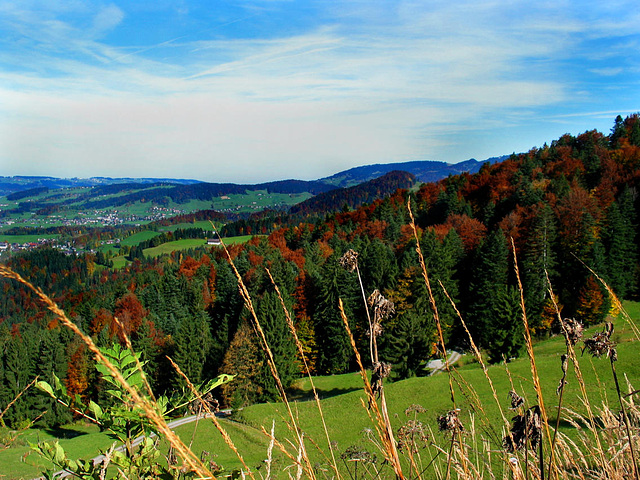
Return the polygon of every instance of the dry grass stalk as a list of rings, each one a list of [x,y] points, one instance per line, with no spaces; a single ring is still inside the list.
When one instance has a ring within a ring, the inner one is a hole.
[[[142,365],[138,357],[135,353],[129,336],[126,332],[123,325],[118,318],[114,316],[113,319],[116,323],[121,332],[124,339],[126,348],[131,352],[136,364],[137,369],[140,374],[148,394],[151,399],[155,402],[156,400],[154,395],[150,384],[145,373]]]
[[[376,429],[383,443],[384,447],[383,453],[392,466],[397,478],[404,479],[404,475],[402,469],[388,414],[385,416],[383,411],[379,408],[360,355],[350,328],[348,320],[344,311],[342,300],[339,298],[339,310],[359,367],[361,376],[363,380],[365,392],[369,399],[369,404],[374,410],[377,420]],[[386,404],[382,404],[386,409]]]
[[[454,410],[456,407],[456,402],[449,362],[447,356],[445,341],[436,303],[433,294],[429,277],[421,248],[415,220],[411,208],[410,198],[407,204],[410,219],[410,225],[412,229],[416,243],[416,252],[418,256],[423,278],[428,291],[429,301],[433,311],[433,316],[437,330],[441,356],[448,375],[450,396]],[[463,467],[466,473],[466,457],[464,454],[461,458]],[[461,435],[458,431],[460,448],[462,448],[463,444]],[[447,478],[450,476],[447,472]]]
[[[607,291],[610,297],[616,308],[622,315],[625,320],[632,330],[635,336],[636,340],[640,341],[640,330],[628,313],[627,313],[619,299],[608,284],[592,269],[588,266],[580,259],[574,255],[575,258],[586,267],[593,276],[602,284]]]
[[[10,401],[0,414],[0,425],[5,426],[4,422],[2,419],[5,414],[9,409],[12,405],[14,405],[17,400],[30,388],[35,384],[39,377],[36,376],[33,380],[20,391],[15,397],[15,398]]]
[[[483,359],[481,354],[460,312],[444,286],[440,281],[439,283],[440,287],[442,288],[447,298],[450,302],[464,329],[468,337],[473,355],[481,366],[484,375],[487,380],[494,399],[498,408],[505,427],[509,431],[510,423],[505,414],[500,402],[492,380],[489,375],[487,366]]]
[[[189,389],[192,393],[199,401],[200,408],[205,410],[211,420],[216,428],[220,433],[224,441],[235,454],[243,466],[246,473],[254,480],[256,480],[250,468],[246,464],[241,454],[228,434],[222,426],[215,415],[215,412],[212,412],[209,406],[209,402],[203,400],[201,395],[186,375],[175,362],[168,355],[167,358],[176,371],[185,381]]]
[[[411,207],[410,198],[407,205],[407,206],[410,217],[410,225],[412,229],[416,243],[416,252],[418,256],[423,278],[428,291],[429,301],[433,311],[434,320],[437,328],[440,351],[447,373],[450,373],[450,367],[447,356],[443,332],[437,307],[433,294],[430,281],[421,249],[417,229]],[[455,396],[452,382],[449,375],[449,383],[451,400],[454,408],[456,408]]]
[[[554,457],[553,448],[548,421],[548,416],[545,407],[541,388],[540,379],[537,370],[531,335],[527,317],[524,299],[524,293],[521,281],[520,276],[515,245],[513,238],[511,238],[511,242],[514,261],[514,267],[520,295],[520,302],[522,313],[522,319],[524,326],[524,333],[527,351],[529,357],[533,384],[536,394],[544,429],[549,443],[551,455],[550,462],[552,467],[554,464]],[[542,464],[542,446],[540,450],[541,474],[541,478],[544,479]],[[558,471],[554,468],[556,478],[558,478]]]
[[[594,436],[596,443],[596,449],[600,466],[604,472],[609,472],[610,468],[601,441],[595,421],[595,418],[587,392],[585,383],[572,340],[566,342],[568,356],[572,363],[574,368],[574,372],[578,381],[582,401],[587,411],[588,419],[585,423],[589,425],[589,429]],[[569,332],[567,332],[561,317],[560,310],[555,297],[550,279],[547,271],[545,270],[549,294],[555,309],[557,318],[563,328],[563,332],[566,338],[569,338]]]
[[[141,396],[137,390],[130,386],[121,373],[102,353],[90,337],[85,334],[68,318],[63,310],[44,293],[11,269],[0,264],[0,275],[17,281],[32,290],[61,323],[78,335],[95,356],[97,361],[103,364],[131,397],[135,405],[143,410],[148,419],[154,424],[157,429],[169,442],[183,459],[188,468],[202,478],[215,478],[212,474],[168,426],[165,420],[156,410],[149,400]]]
[[[253,321],[253,326],[261,341],[262,347],[267,357],[267,362],[271,374],[275,381],[280,396],[286,407],[292,428],[296,436],[297,444],[303,453],[303,457],[305,465],[305,470],[311,479],[315,480],[315,473],[304,446],[302,433],[294,416],[275,363],[274,357],[263,330],[252,302],[251,296],[225,244],[220,237],[221,244],[226,254],[230,265],[237,279],[240,293],[249,312]],[[212,222],[213,229],[217,232]]]
[[[304,368],[307,373],[321,420],[327,443],[331,456],[331,464],[338,480],[341,478],[340,474],[338,470],[334,450],[329,435],[320,401],[310,370],[303,347],[298,336],[290,313],[285,304],[279,288],[276,283],[269,269],[267,267],[266,271],[279,299],[284,312],[287,324],[293,336],[299,355],[303,362]]]

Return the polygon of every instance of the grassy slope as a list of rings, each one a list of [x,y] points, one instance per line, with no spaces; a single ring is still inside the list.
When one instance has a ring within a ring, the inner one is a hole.
[[[358,373],[315,378],[331,440],[337,442],[337,455],[354,443],[375,450],[362,436],[363,430],[374,427],[363,404],[366,400],[361,388],[361,382]],[[452,408],[449,391],[449,379],[446,373],[427,378],[415,378],[387,384],[386,389],[393,426],[397,429],[406,419],[403,411],[412,404],[420,404],[427,410],[419,419],[429,424],[434,432],[434,441],[442,445],[449,440],[436,429],[436,417]],[[461,380],[455,382],[455,393],[462,420],[468,428],[471,414],[475,412],[476,428],[500,441],[503,422],[479,364],[469,363],[458,370]],[[255,405],[244,409],[239,415],[246,425],[227,422],[229,432],[250,466],[258,466],[266,455],[266,442],[259,432],[260,427],[271,428],[272,420],[276,421],[276,434],[280,440],[292,437],[285,423],[286,409],[282,403]],[[550,419],[554,423],[557,400],[555,390],[561,375],[560,356],[564,351],[564,340],[556,337],[539,343],[535,347],[536,363],[541,379],[546,404]],[[593,359],[585,354],[579,360],[592,405],[596,407],[605,399],[615,411],[618,405],[608,359]],[[630,328],[624,320],[617,319],[614,339],[618,344],[619,359],[617,367],[620,378],[624,374],[637,386],[640,373],[640,364],[637,360],[640,344],[634,338]],[[314,460],[325,464],[328,450],[315,402],[298,401],[292,403],[307,439],[318,445],[320,450],[310,446],[309,450]],[[199,425],[194,445],[197,454],[203,449],[212,453],[214,461],[231,469],[239,467],[239,462],[226,446],[222,444],[214,427],[208,422]],[[537,403],[531,380],[529,358],[524,357],[507,364],[517,392],[526,397],[529,406]],[[494,383],[500,403],[508,419],[514,414],[508,410],[509,401],[507,396],[511,386],[504,364],[490,367],[490,375]],[[24,464],[13,466],[28,449],[22,447],[0,452],[0,471],[10,464],[13,471],[27,475]],[[578,383],[570,366],[564,406],[579,411],[584,411],[578,395]],[[96,452],[100,444],[104,447],[110,443],[93,435],[84,435],[80,452]],[[297,382],[292,398],[307,399],[310,392],[309,381],[303,379]],[[628,311],[634,320],[640,318],[640,304],[628,303]],[[180,428],[181,434],[188,443],[193,431],[193,425]],[[480,406],[470,400],[469,389],[471,385],[480,399]],[[589,330],[588,335],[598,331],[597,327]],[[278,457],[283,466],[290,463]],[[570,433],[569,427],[563,426],[564,430]]]
[[[419,419],[429,424],[435,433],[435,442],[442,444],[449,442],[437,431],[436,417],[452,408],[447,374],[440,374],[429,378],[414,378],[386,385],[386,391],[393,425],[395,430],[407,420],[403,412],[412,404],[418,404],[427,409]],[[486,379],[478,364],[469,364],[459,370],[460,377],[454,376],[454,385],[457,407],[461,409],[461,417],[468,429],[470,422],[470,415],[474,413],[476,426],[498,441],[502,438],[502,420]],[[367,428],[375,428],[361,402],[366,401],[362,390],[328,398],[322,402],[331,440],[338,443],[338,454],[353,444],[364,445],[370,450],[376,451],[374,447],[363,439],[362,432]],[[535,348],[536,364],[541,379],[545,403],[551,422],[555,424],[557,403],[556,388],[561,377],[560,356],[564,351],[564,341],[560,338],[554,338],[539,343]],[[605,400],[614,411],[619,408],[608,359],[593,359],[586,354],[578,359],[586,383],[592,406],[597,407]],[[637,386],[640,373],[640,364],[637,360],[639,344],[633,340],[630,328],[618,319],[614,338],[618,343],[619,362],[616,367],[621,378],[623,373]],[[245,409],[241,416],[250,424],[256,426],[271,424],[271,419],[276,418],[281,434],[287,432],[282,420],[286,413],[282,404],[260,404]],[[531,380],[530,362],[525,356],[507,365],[517,392],[526,397],[528,406],[538,404]],[[326,442],[314,402],[306,402],[295,405],[304,431],[327,451]],[[508,408],[509,404],[508,393],[512,388],[504,364],[490,367],[490,376],[495,386],[498,398],[508,420],[514,415]],[[570,366],[567,386],[565,391],[564,406],[579,412],[584,412],[578,393],[578,383]],[[480,406],[471,401],[470,388],[474,389],[480,399]],[[343,378],[338,378],[339,389],[352,384]],[[640,315],[637,305],[632,305],[633,318],[637,319]],[[318,387],[327,380],[318,378]],[[589,335],[600,329],[595,327],[589,331]],[[564,426],[565,432],[570,433],[568,427]]]

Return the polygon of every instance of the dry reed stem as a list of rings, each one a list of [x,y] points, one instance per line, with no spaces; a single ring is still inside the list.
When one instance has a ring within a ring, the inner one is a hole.
[[[285,304],[279,288],[276,283],[269,269],[266,267],[266,271],[274,287],[284,312],[287,324],[293,336],[299,354],[303,362],[305,370],[307,373],[319,413],[326,438],[328,447],[330,451],[332,462],[332,467],[338,480],[341,479],[337,466],[334,450],[329,435],[328,430],[319,398],[309,367],[303,347],[298,336],[290,313]]]
[[[217,430],[219,431],[224,441],[235,454],[251,478],[255,480],[250,468],[246,464],[241,454],[228,434],[209,407],[208,402],[204,401],[201,395],[187,376],[173,360],[169,356],[165,356],[169,361],[178,374],[184,379],[189,389],[192,393],[200,402],[201,406],[209,416]]]
[[[593,270],[574,254],[574,257],[593,274],[598,281],[603,285],[609,294],[611,299],[616,307],[622,314],[624,319],[628,323],[632,330],[636,338],[636,340],[640,341],[640,330],[628,313],[627,313],[617,296],[606,282]]]
[[[583,403],[587,411],[589,429],[594,435],[596,442],[598,455],[601,467],[605,472],[609,472],[610,468],[604,451],[595,421],[595,418],[587,392],[584,380],[574,347],[569,341],[567,348],[568,353],[573,365],[575,374],[578,381]],[[550,279],[547,271],[545,270],[549,293],[559,322],[564,327],[558,304],[557,304]]]
[[[137,368],[140,374],[144,384],[147,390],[149,397],[155,402],[156,400],[151,387],[148,381],[146,374],[143,369],[142,365],[134,351],[131,341],[129,337],[124,329],[124,327],[118,318],[114,316],[113,318],[117,325],[121,331],[125,341],[125,345],[132,354],[134,358]]]
[[[510,423],[505,415],[500,402],[498,398],[497,393],[491,378],[488,373],[488,369],[476,344],[475,343],[466,323],[454,302],[443,285],[439,280],[439,283],[447,298],[450,302],[460,321],[469,339],[471,348],[474,355],[481,367],[490,387],[494,399],[498,407],[502,419],[508,432],[510,430]]]
[[[261,345],[267,356],[267,362],[270,372],[276,383],[279,394],[285,405],[299,446],[302,450],[305,463],[306,471],[311,479],[315,480],[315,473],[313,469],[304,446],[302,434],[291,409],[290,405],[276,366],[274,357],[254,308],[251,296],[226,246],[218,234],[222,246],[227,256],[230,265],[237,279],[240,293],[244,301],[246,307],[249,311],[253,320],[253,325],[261,341]],[[217,235],[215,227],[211,221],[212,226]]]
[[[449,362],[447,356],[442,327],[436,303],[433,294],[423,255],[421,250],[419,238],[415,221],[411,208],[410,198],[407,203],[407,207],[410,218],[410,225],[412,229],[416,243],[416,252],[418,256],[423,278],[428,291],[429,301],[433,311],[433,316],[436,324],[441,353],[443,362],[448,375],[450,395],[454,410],[456,405],[455,395],[451,375]],[[462,463],[466,474],[466,465],[465,458],[462,456]],[[460,445],[462,449],[462,443],[461,432],[458,432]],[[450,476],[447,473],[447,478]]]
[[[132,398],[135,405],[142,409],[147,417],[156,427],[159,433],[163,434],[180,455],[191,470],[203,478],[215,478],[212,474],[202,463],[186,446],[181,440],[168,426],[165,420],[154,408],[150,402],[139,394],[137,390],[130,386],[119,370],[109,361],[94,343],[92,339],[81,331],[66,315],[64,311],[40,289],[36,287],[8,267],[0,264],[0,276],[13,279],[26,286],[33,291],[53,314],[57,317],[60,322],[79,336],[100,363],[104,365]]]
[[[372,322],[367,301],[362,279],[357,261],[355,262],[355,268],[361,291],[364,305],[367,316],[369,326],[370,352],[372,366],[379,363],[378,348],[376,339],[378,334],[374,331],[374,322]],[[398,470],[400,466],[395,439],[389,416],[383,382],[381,377],[378,393],[380,400],[380,410],[386,426],[386,431],[392,451],[391,453],[393,458],[398,458]],[[400,478],[402,478],[402,472],[400,471]]]
[[[278,439],[264,428],[264,426],[260,426],[261,430],[264,435],[269,439],[271,443],[272,441],[277,448],[295,464],[299,463],[296,459]]]
[[[436,324],[440,346],[440,351],[447,373],[450,374],[450,368],[446,352],[446,348],[441,324],[436,303],[433,294],[423,255],[420,247],[420,243],[414,218],[411,208],[410,199],[409,200],[407,206],[411,221],[410,225],[412,229],[416,243],[416,252],[418,256],[423,278],[428,291],[429,301],[433,311],[434,320]],[[456,407],[455,395],[452,382],[449,374],[449,383],[451,400],[454,410]]]
[[[522,319],[524,326],[524,333],[527,351],[530,361],[531,374],[543,423],[549,444],[551,454],[550,463],[553,467],[554,461],[553,447],[548,421],[548,417],[544,403],[540,381],[535,361],[535,356],[533,350],[532,340],[527,317],[524,298],[524,293],[520,277],[515,244],[512,236],[511,241],[514,262],[514,266],[520,297],[520,302],[522,313]],[[556,478],[558,478],[558,471],[554,468]],[[544,478],[543,472],[541,470],[541,477]]]
[[[35,384],[39,377],[37,376],[27,385],[16,395],[14,399],[12,399],[0,414],[0,424],[4,426],[4,421],[3,423],[2,419],[5,414],[9,409],[29,388]]]
[[[339,310],[353,350],[356,356],[356,358],[364,384],[365,391],[369,399],[369,403],[373,408],[376,415],[377,421],[376,429],[385,447],[383,453],[386,459],[391,463],[397,478],[404,479],[401,465],[395,442],[391,425],[388,416],[385,418],[383,413],[379,408],[360,355],[350,328],[344,309],[342,299],[339,299]]]

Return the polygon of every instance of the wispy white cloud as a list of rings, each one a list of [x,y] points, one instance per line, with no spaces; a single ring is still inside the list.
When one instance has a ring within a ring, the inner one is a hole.
[[[463,131],[490,156],[538,144],[554,138],[532,139],[533,132],[549,132],[532,126],[537,117],[550,118],[549,111],[562,107],[575,110],[608,111],[595,104],[578,104],[598,96],[582,76],[616,79],[633,67],[633,60],[624,65],[607,65],[605,56],[631,57],[631,39],[623,37],[633,30],[638,15],[616,18],[623,6],[609,7],[603,16],[582,14],[571,3],[538,3],[525,13],[518,2],[395,2],[382,8],[368,1],[324,6],[320,21],[301,32],[271,31],[269,35],[226,35],[224,29],[174,31],[162,41],[106,41],[136,15],[123,5],[53,4],[39,12],[34,4],[0,3],[0,31],[9,35],[0,47],[0,101],[6,114],[0,120],[0,158],[38,167],[39,158],[50,158],[67,171],[76,171],[92,158],[92,168],[138,169],[141,176],[151,160],[155,168],[209,169],[206,178],[237,181],[238,169],[257,180],[291,175],[290,163],[309,165],[297,176],[313,178],[355,164],[429,157],[450,161],[484,155],[460,140]],[[236,29],[261,19],[260,9],[278,12],[279,4],[258,2],[250,17],[235,12],[217,24]],[[507,144],[479,138],[508,127],[523,139]],[[180,15],[190,15],[194,5],[185,4]],[[594,38],[607,38],[607,43],[593,45]],[[596,61],[583,67],[576,59]]]

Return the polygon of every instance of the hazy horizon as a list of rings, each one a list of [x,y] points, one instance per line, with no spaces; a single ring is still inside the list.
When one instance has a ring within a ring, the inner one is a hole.
[[[528,151],[569,133],[575,135],[594,128],[608,135],[616,116],[640,112],[640,14],[634,1],[548,3],[409,1],[392,2],[243,0],[214,3],[198,0],[176,2],[0,0],[0,174],[11,176],[192,178],[213,182],[258,183],[289,178],[316,179],[361,165],[428,159],[450,163]]]

